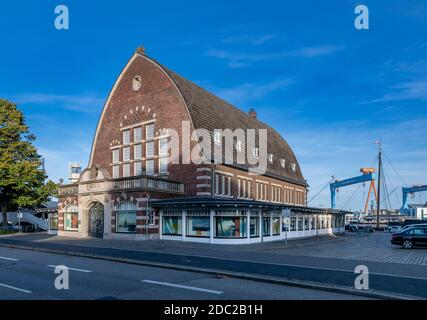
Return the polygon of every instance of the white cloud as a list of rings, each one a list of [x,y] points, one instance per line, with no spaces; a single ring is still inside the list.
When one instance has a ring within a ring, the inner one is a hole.
[[[254,46],[258,46],[261,45],[278,37],[278,34],[273,34],[257,35],[259,36],[253,35],[249,35],[245,34],[247,35],[240,35],[227,37],[220,40],[220,42],[228,44],[248,43]]]

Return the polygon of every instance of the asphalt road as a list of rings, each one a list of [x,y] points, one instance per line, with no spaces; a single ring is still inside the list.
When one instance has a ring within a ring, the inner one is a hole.
[[[354,272],[356,265],[366,265],[369,269],[369,288],[373,290],[418,297],[427,298],[427,271],[425,266],[415,265],[401,265],[368,261],[367,262],[351,260],[283,255],[267,255],[259,253],[244,253],[248,256],[244,258],[243,253],[234,252],[234,257],[214,257],[196,254],[192,255],[153,252],[101,247],[96,247],[48,242],[33,242],[4,238],[0,240],[0,244],[23,245],[54,250],[76,252],[101,256],[109,256],[133,260],[200,268],[246,274],[320,283],[335,286],[342,286],[354,289],[354,283],[356,276]],[[262,257],[262,261],[258,260]]]
[[[0,299],[14,300],[45,299],[53,300],[84,299],[114,300],[129,299],[156,300],[187,300],[191,299],[240,300],[312,299],[329,299],[334,300],[361,299],[361,297],[329,292],[252,281],[223,277],[218,277],[199,273],[144,266],[94,259],[8,248],[0,248]],[[69,267],[69,290],[57,290],[54,285],[56,276],[54,266],[63,265]]]

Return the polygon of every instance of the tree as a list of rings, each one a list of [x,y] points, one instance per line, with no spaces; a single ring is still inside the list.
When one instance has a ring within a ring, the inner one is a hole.
[[[52,181],[44,182],[48,178],[41,165],[41,157],[33,144],[35,136],[29,133],[29,128],[25,123],[23,113],[17,109],[16,105],[6,100],[0,99],[0,203],[2,214],[2,221],[3,225],[7,224],[7,211],[16,209],[20,207],[34,207],[49,199],[49,197],[55,195],[56,189],[56,185]]]

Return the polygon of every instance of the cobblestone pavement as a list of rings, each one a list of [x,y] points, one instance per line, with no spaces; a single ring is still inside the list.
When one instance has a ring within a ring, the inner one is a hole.
[[[272,251],[279,251],[288,254],[321,257],[348,259],[393,263],[423,265],[427,265],[427,248],[415,248],[410,250],[406,250],[399,246],[392,245],[390,242],[391,234],[379,232],[370,234],[364,233],[359,234],[355,233],[347,233],[344,235],[328,241],[321,241],[317,243],[304,245],[305,244],[290,246],[287,248],[279,249],[277,244],[272,244],[277,248],[268,248]]]

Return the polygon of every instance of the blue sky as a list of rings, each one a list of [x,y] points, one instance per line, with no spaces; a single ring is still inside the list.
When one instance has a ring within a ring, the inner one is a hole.
[[[403,185],[427,184],[427,37],[427,3],[423,1],[307,1],[137,1],[123,0],[114,4],[106,1],[26,1],[1,3],[0,35],[2,42],[0,65],[0,96],[16,102],[25,113],[32,132],[36,134],[38,151],[45,157],[49,177],[57,181],[68,176],[68,162],[77,161],[86,166],[97,121],[110,88],[136,47],[142,45],[151,57],[244,110],[255,107],[261,120],[275,127],[293,147],[314,196],[334,175],[342,179],[358,175],[361,167],[371,165],[376,155],[375,140],[382,139],[385,152],[398,173],[386,162],[390,191]],[[356,210],[363,206],[364,187],[340,189],[337,207]],[[54,7],[65,3],[70,9],[70,29],[59,31],[54,28]],[[357,4],[366,4],[370,11],[370,29],[358,31],[354,27],[354,9]],[[329,190],[325,191],[309,205],[329,206]],[[401,195],[399,189],[390,196],[393,207],[399,207]],[[427,202],[427,194],[419,194],[412,202]]]

